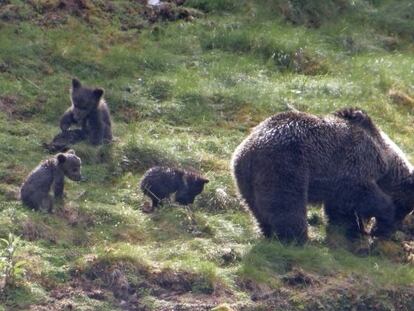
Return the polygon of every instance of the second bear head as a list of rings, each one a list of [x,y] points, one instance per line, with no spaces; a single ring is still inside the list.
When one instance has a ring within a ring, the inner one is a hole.
[[[62,153],[57,154],[56,158],[57,160],[57,166],[63,173],[66,176],[70,179],[75,181],[79,181],[82,180],[81,169],[81,162],[80,158],[76,156],[74,151],[73,150],[69,150],[68,152]]]
[[[96,110],[98,107],[104,94],[104,90],[100,88],[95,88],[95,89],[82,86],[81,82],[77,79],[75,77],[72,81],[72,87],[70,92],[73,109],[73,116],[76,122],[80,122],[88,116],[91,112]]]

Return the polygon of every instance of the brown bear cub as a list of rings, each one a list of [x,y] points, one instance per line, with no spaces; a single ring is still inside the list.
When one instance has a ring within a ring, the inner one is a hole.
[[[40,163],[28,176],[21,187],[20,192],[20,196],[23,203],[32,209],[37,210],[41,209],[46,211],[51,212],[53,207],[53,202],[52,198],[49,194],[52,184],[55,199],[62,199],[64,191],[64,177],[66,176],[72,180],[79,181],[82,179],[81,172],[81,162],[80,158],[76,156],[73,150],[70,150],[65,153],[60,153]]]
[[[144,175],[140,183],[140,187],[144,194],[151,198],[152,202],[152,207],[147,210],[152,211],[160,203],[162,199],[168,198],[171,194],[175,193],[175,201],[180,204],[185,205],[192,204],[196,196],[202,192],[205,184],[209,182],[209,180],[204,178],[195,172],[174,168],[156,166],[149,169]]]
[[[399,227],[406,215],[414,210],[414,180],[413,167],[403,153],[389,137],[379,129],[365,112],[359,109],[345,109],[328,116],[321,117],[301,112],[288,112],[277,114],[265,120],[253,129],[250,135],[238,146],[233,155],[232,162],[233,175],[240,194],[254,215],[266,237],[277,236],[281,241],[303,243],[308,239],[307,226],[306,207],[308,203],[323,203],[330,227],[342,227],[350,238],[355,238],[362,232],[361,221],[375,217],[376,225],[370,233],[378,237],[387,237]]]
[[[104,93],[104,90],[100,88],[92,88],[84,87],[78,79],[73,79],[72,81],[71,98],[72,106],[66,110],[60,120],[60,127],[63,132],[68,131],[72,125],[76,125],[80,126],[83,133],[92,145],[98,145],[111,142],[112,138],[111,121],[109,109],[103,97]],[[83,138],[83,136],[77,133],[76,137]]]

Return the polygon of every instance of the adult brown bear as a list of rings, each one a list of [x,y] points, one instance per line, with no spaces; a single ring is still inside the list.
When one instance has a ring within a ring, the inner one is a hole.
[[[343,226],[350,238],[361,232],[359,219],[376,218],[376,225],[371,234],[380,237],[388,237],[414,208],[414,182],[413,169],[403,153],[372,121],[366,113],[357,109],[345,109],[325,117],[320,117],[300,112],[286,112],[275,115],[265,120],[253,129],[250,135],[238,146],[233,155],[232,164],[233,174],[240,194],[256,218],[265,236],[270,237],[275,235],[282,241],[304,243],[307,239],[307,228],[306,207],[308,203],[323,203],[330,226]]]

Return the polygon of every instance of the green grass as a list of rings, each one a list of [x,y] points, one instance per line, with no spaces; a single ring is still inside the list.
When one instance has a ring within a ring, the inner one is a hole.
[[[371,307],[371,297],[379,298],[380,305],[408,311],[410,300],[402,298],[414,280],[414,268],[383,255],[357,256],[344,250],[329,248],[324,241],[325,234],[320,209],[315,208],[309,213],[315,224],[311,229],[312,243],[302,248],[282,245],[276,241],[263,241],[251,217],[236,198],[229,168],[231,154],[253,126],[271,114],[286,110],[291,105],[302,111],[324,114],[346,106],[359,106],[366,110],[411,158],[414,152],[411,142],[414,133],[412,108],[393,103],[387,93],[392,88],[414,95],[412,82],[413,58],[411,5],[410,1],[329,1],[323,5],[317,1],[257,1],[253,2],[188,0],[186,6],[204,11],[204,16],[188,21],[148,23],[138,2],[116,1],[110,9],[103,1],[86,1],[89,10],[58,11],[56,1],[10,1],[0,9],[0,238],[11,232],[23,238],[17,254],[28,261],[25,281],[0,297],[7,311],[50,302],[53,295],[75,279],[77,290],[65,298],[79,310],[121,310],[120,301],[111,290],[111,273],[118,268],[125,276],[142,306],[155,310],[172,303],[163,293],[176,287],[184,310],[212,301],[211,296],[218,297],[214,304],[239,302],[247,311],[280,307],[277,302],[254,301],[250,298],[259,292],[284,290],[290,309],[312,310],[318,300],[326,310],[346,310],[349,303],[365,302]],[[82,159],[86,183],[66,181],[66,202],[52,215],[30,211],[13,198],[26,175],[47,155],[41,146],[58,132],[58,118],[70,104],[69,91],[71,78],[76,76],[86,84],[103,87],[114,121],[115,143],[97,148],[82,143],[73,147]],[[195,168],[211,180],[190,211],[170,202],[149,216],[140,210],[145,199],[138,189],[139,180],[147,168],[162,164]],[[324,285],[312,295],[313,287],[291,287],[284,280],[299,269]],[[107,298],[103,301],[91,298],[82,279],[105,292]],[[325,291],[361,292],[359,300],[331,295],[324,300]],[[62,22],[44,21],[47,12],[53,12]],[[61,308],[56,299],[53,306]]]
[[[294,267],[299,267],[308,272],[320,275],[328,275],[332,276],[344,273],[352,273],[364,277],[368,275],[381,287],[385,287],[391,285],[410,285],[414,277],[414,270],[409,266],[395,265],[382,258],[375,257],[359,258],[345,250],[333,250],[316,245],[308,245],[304,247],[289,246],[283,245],[276,241],[268,242],[263,241],[255,245],[244,258],[240,273],[244,277],[271,283],[279,280],[279,276],[289,272]]]

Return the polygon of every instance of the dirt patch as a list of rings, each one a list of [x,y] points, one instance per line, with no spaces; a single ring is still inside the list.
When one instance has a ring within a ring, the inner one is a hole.
[[[32,7],[36,11],[39,13],[44,14],[61,11],[71,14],[79,15],[85,14],[86,11],[91,11],[94,7],[93,2],[89,0],[51,0],[47,1],[37,0],[29,0],[28,2]]]
[[[166,294],[165,290],[168,290],[168,292],[173,292],[176,294],[183,293],[191,291],[194,284],[201,281],[199,276],[188,272],[180,271],[180,272],[169,269],[163,270],[157,270],[153,271],[148,275],[148,279],[151,284],[157,285],[154,288],[156,293],[160,295]]]
[[[118,117],[123,121],[127,123],[131,123],[136,122],[142,118],[142,117],[139,111],[134,107],[120,107],[118,114]]]
[[[52,243],[56,243],[57,239],[57,238],[52,228],[51,228],[45,224],[37,222],[32,221],[31,219],[26,219],[22,224],[22,235],[24,239],[29,241],[33,241],[41,239],[52,242]]]
[[[24,120],[31,117],[34,114],[41,111],[46,103],[46,99],[42,96],[37,97],[34,103],[28,101],[22,97],[18,95],[4,95],[0,97],[0,111],[4,113],[9,119],[14,120]],[[1,65],[0,63],[0,73],[1,71]]]
[[[306,53],[303,49],[299,49],[293,53],[292,62],[293,69],[295,72],[307,75],[313,75],[324,74],[328,72],[328,68],[323,61]]]
[[[77,310],[77,305],[75,301],[80,297],[84,297],[98,301],[111,301],[113,297],[111,292],[103,289],[90,282],[83,280],[78,279],[73,281],[68,284],[60,285],[56,287],[49,293],[50,299],[47,303],[48,310]]]
[[[286,285],[294,287],[307,287],[316,285],[320,284],[318,277],[306,272],[303,270],[299,268],[293,268],[292,270],[282,277],[282,280]]]
[[[0,111],[4,113],[8,118],[13,119],[21,119],[27,117],[31,115],[25,108],[25,104],[23,98],[17,95],[3,95],[5,96],[0,96]]]
[[[183,20],[190,21],[196,18],[202,17],[203,13],[195,9],[180,6],[185,2],[181,1],[170,1],[168,2],[163,2],[159,5],[153,6],[147,6],[144,12],[144,17],[152,23],[159,21],[170,21]]]
[[[2,194],[4,195],[6,200],[15,201],[20,200],[20,187],[6,183],[0,183],[0,194]]]
[[[177,270],[168,268],[162,269],[155,268],[135,263],[117,261],[116,263],[111,263],[107,261],[102,261],[95,257],[90,262],[88,267],[83,271],[75,271],[74,276],[79,279],[83,279],[94,284],[100,284],[101,288],[107,291],[111,291],[113,295],[118,302],[123,304],[123,308],[130,310],[142,310],[139,302],[141,298],[149,295],[158,299],[168,306],[180,304],[193,306],[181,310],[197,310],[192,308],[199,305],[201,300],[203,302],[209,301],[209,308],[213,307],[219,304],[218,298],[233,302],[232,293],[219,283],[215,284],[201,274],[183,270]],[[204,297],[202,300],[194,297]]]
[[[60,0],[57,5],[57,9],[64,10],[71,12],[77,12],[87,10],[89,10],[93,8],[93,4],[88,0]]]
[[[80,18],[88,22],[90,21],[90,18],[94,8],[95,8],[92,2],[88,0],[60,0],[44,1],[32,0],[28,2],[32,5],[32,6],[35,11],[40,14],[38,18],[38,24],[46,26],[51,26],[58,25],[67,21],[67,16],[72,15]]]
[[[388,96],[393,103],[410,108],[414,108],[414,98],[406,93],[400,90],[394,89],[390,89],[388,93]]]
[[[74,206],[69,203],[70,204],[65,204],[60,208],[56,209],[56,214],[67,221],[71,226],[80,226],[86,228],[92,226],[94,223],[93,217],[79,210],[77,206]]]
[[[90,262],[90,266],[85,272],[77,271],[73,273],[78,282],[80,287],[85,288],[86,285],[92,286],[90,285],[98,286],[101,293],[98,298],[103,299],[107,299],[108,295],[104,293],[109,293],[122,308],[128,310],[146,310],[141,308],[138,299],[140,295],[139,293],[143,293],[151,286],[139,276],[145,273],[145,269],[142,267],[138,267],[129,263],[124,263],[110,264],[107,262],[101,262],[94,256]],[[94,292],[89,294],[88,297],[95,296],[98,294],[96,288]],[[134,275],[134,282],[128,279],[128,275]]]
[[[20,186],[28,172],[26,168],[24,166],[11,163],[11,164],[7,165],[0,174],[0,179],[1,183],[3,183],[11,185]]]
[[[16,96],[4,96],[0,97],[0,111],[4,112],[8,117],[10,117],[17,112],[17,107],[18,97]]]
[[[181,19],[189,21],[202,16],[201,12],[195,9],[183,7],[185,0],[175,0],[163,1],[156,5],[148,5],[146,0],[130,1],[104,1],[82,0],[30,0],[25,3],[12,4],[7,1],[2,5],[0,1],[0,20],[7,21],[12,21],[31,20],[44,27],[55,27],[67,22],[70,16],[81,19],[89,24],[98,24],[104,22],[112,22],[114,19],[119,20],[121,30],[141,29],[150,23],[154,23],[160,21],[173,21]]]

